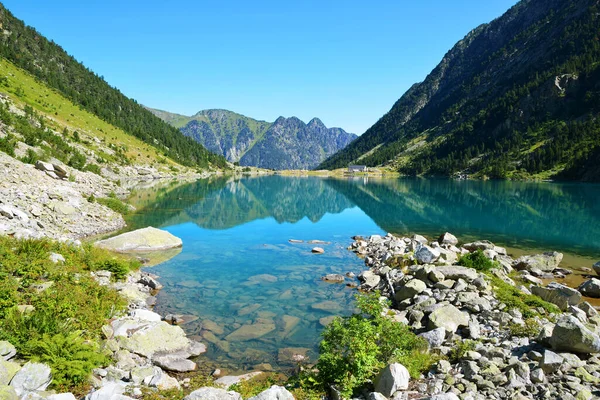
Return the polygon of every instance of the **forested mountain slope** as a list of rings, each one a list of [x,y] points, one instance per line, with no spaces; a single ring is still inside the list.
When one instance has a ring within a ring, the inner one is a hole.
[[[406,174],[454,175],[459,172],[491,177],[526,177],[530,176],[596,180],[600,179],[598,169],[588,170],[598,156],[600,145],[600,123],[597,118],[600,108],[600,8],[596,0],[522,0],[499,18],[475,29],[453,47],[423,82],[413,85],[380,120],[351,145],[322,163],[319,167],[332,169],[359,162],[371,166],[388,165]]]
[[[13,16],[4,6],[0,3],[0,24],[2,31],[0,38],[0,60],[5,59],[28,72],[52,88],[56,89],[71,101],[105,121],[157,148],[167,156],[184,165],[206,167],[210,165],[224,167],[227,161],[221,156],[212,154],[195,141],[182,135],[177,129],[169,125],[107,83],[104,79],[88,69],[67,53],[58,45],[48,40],[35,30]]]

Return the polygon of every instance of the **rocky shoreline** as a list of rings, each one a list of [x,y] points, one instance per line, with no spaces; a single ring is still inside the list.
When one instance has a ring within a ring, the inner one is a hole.
[[[485,240],[458,246],[459,242],[453,235],[447,233],[432,242],[419,235],[408,238],[375,235],[365,239],[358,237],[349,248],[364,258],[368,268],[359,277],[363,291],[379,290],[394,305],[385,312],[395,320],[406,324],[429,343],[430,351],[440,356],[440,361],[421,379],[411,382],[403,366],[394,364],[383,370],[369,398],[417,399],[421,398],[438,399],[591,399],[600,397],[600,320],[597,309],[582,299],[582,293],[587,296],[600,297],[597,287],[600,281],[592,277],[576,290],[556,282],[544,286],[541,279],[558,279],[571,272],[558,267],[563,255],[555,252],[512,259],[505,250]],[[534,295],[556,306],[555,313],[534,305],[523,311],[508,303],[498,290],[507,284],[518,298]],[[494,263],[494,267],[485,272],[457,264],[461,257],[476,251]],[[595,264],[596,273],[600,264]]]

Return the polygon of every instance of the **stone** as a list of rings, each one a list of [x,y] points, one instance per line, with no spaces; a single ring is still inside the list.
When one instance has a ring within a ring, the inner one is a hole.
[[[555,282],[551,282],[547,287],[533,286],[531,289],[532,294],[536,295],[547,301],[556,305],[563,311],[567,310],[570,305],[577,305],[581,300],[581,294],[576,290]]]
[[[54,264],[63,263],[65,262],[65,258],[61,254],[55,253],[51,253],[49,257],[49,258]]]
[[[71,393],[61,393],[63,394],[57,394],[51,395],[45,400],[77,400],[75,396]]]
[[[600,261],[599,261],[595,263],[592,267],[596,274],[600,276]]]
[[[312,253],[319,254],[323,254],[325,252],[323,248],[319,247],[314,247],[311,251]]]
[[[11,381],[11,385],[19,396],[23,396],[29,393],[46,390],[52,381],[51,368],[44,364],[28,362],[17,372]]]
[[[474,242],[465,244],[463,247],[468,250],[472,252],[474,252],[478,250],[493,250],[495,246],[492,242],[485,240],[481,240]]]
[[[336,317],[334,316],[326,316],[328,317],[323,317],[319,319],[319,321],[320,325],[324,327],[330,324]]]
[[[375,380],[375,391],[380,393],[389,398],[396,392],[400,390],[404,390],[408,389],[410,379],[410,375],[407,369],[402,364],[394,363],[385,367],[379,374]]]
[[[458,240],[455,236],[448,232],[447,232],[443,234],[438,238],[438,243],[442,244],[457,245],[459,241]]]
[[[151,227],[131,231],[111,238],[95,242],[95,246],[105,249],[121,253],[155,251],[159,251],[182,247],[182,243],[181,239],[176,237],[169,232]]]
[[[52,164],[53,169],[55,174],[57,175],[61,178],[65,178],[68,176],[68,172],[65,168],[60,165],[56,164]]]
[[[469,317],[467,313],[461,311],[452,305],[446,305],[437,309],[430,314],[428,327],[431,329],[443,328],[450,333],[455,333],[459,327],[463,326],[466,327],[469,323]]]
[[[419,264],[430,264],[436,261],[440,256],[440,251],[436,249],[426,245],[421,245],[416,251],[414,255],[415,258]]]
[[[183,399],[186,400],[243,400],[240,394],[233,391],[225,391],[227,390],[211,387],[203,387],[192,392]]]
[[[131,316],[134,318],[139,319],[144,321],[148,321],[152,322],[153,321],[158,322],[162,320],[162,317],[158,314],[149,310],[141,309],[136,309],[132,311],[131,312]]]
[[[163,321],[141,321],[137,319],[127,318],[112,321],[111,325],[114,330],[114,336],[118,341],[120,347],[136,354],[151,358],[155,353],[162,352],[167,353],[190,349],[190,341],[186,336],[185,332],[178,326],[170,325]]]
[[[89,394],[85,398],[85,400],[134,400],[130,397],[126,396],[123,394],[126,390],[126,384],[119,382],[108,382],[101,387],[97,390]]]
[[[339,274],[327,274],[320,279],[327,282],[338,283],[343,283],[345,279],[345,278],[343,275]]]
[[[443,274],[446,279],[455,280],[462,279],[468,282],[471,282],[478,278],[478,274],[476,270],[469,268],[461,266],[440,266],[435,269]]]
[[[374,288],[380,283],[381,279],[381,277],[370,270],[367,270],[362,272],[358,275],[358,279],[362,282],[362,286],[368,288]]]
[[[230,376],[224,376],[216,380],[215,384],[223,388],[223,389],[227,389],[231,386],[239,383],[243,381],[249,380],[264,373],[260,371],[256,371],[249,373],[245,374],[236,376],[228,375]]]
[[[581,302],[578,306],[578,308],[585,312],[587,317],[590,318],[594,317],[600,314],[598,312],[589,302]]]
[[[565,351],[579,353],[596,353],[600,352],[600,337],[594,332],[589,329],[580,321],[575,317],[571,315],[563,315],[558,321],[555,326],[551,337],[549,341],[554,350]]]
[[[515,260],[513,267],[517,270],[530,270],[535,268],[540,270],[544,272],[552,272],[559,265],[563,258],[563,254],[558,252],[547,252],[542,254],[527,256],[523,256]]]
[[[185,357],[190,355],[184,352],[183,354],[174,353],[174,354],[155,355],[152,359],[153,363],[158,366],[165,370],[170,371],[182,373],[185,372],[190,372],[195,370],[197,366],[193,361],[189,360]]]
[[[460,399],[456,394],[449,392],[446,393],[438,394],[423,398],[423,400],[460,400]]]
[[[146,276],[142,276],[138,282],[144,285],[149,287],[154,290],[159,290],[163,288],[162,284],[152,277],[148,275],[144,275]]]
[[[376,392],[372,392],[367,396],[367,400],[387,400],[387,398],[383,395],[380,393]]]
[[[578,288],[579,291],[582,295],[593,298],[600,298],[600,279],[592,278],[581,284]]]
[[[250,398],[249,400],[294,400],[294,397],[285,387],[275,385],[255,396]]]
[[[397,290],[395,296],[396,301],[400,302],[406,299],[409,299],[416,295],[421,293],[427,288],[426,284],[422,281],[418,279],[413,279],[405,284],[405,285]]]
[[[225,340],[230,341],[246,341],[256,339],[266,335],[276,329],[276,325],[273,323],[265,323],[260,322],[256,323],[242,326],[225,337]]]
[[[436,329],[435,329],[422,333],[418,335],[426,340],[431,348],[435,348],[441,346],[445,340],[446,332],[445,328],[441,327]]]
[[[155,387],[161,390],[178,389],[182,388],[176,378],[170,376],[158,367],[154,367],[154,372],[152,376],[145,378],[144,383],[151,387]]]
[[[0,399],[5,400],[19,400],[19,396],[17,394],[15,390],[12,386],[4,385],[0,384]]]
[[[8,385],[16,374],[21,368],[19,364],[12,362],[8,361],[0,360],[0,385]]]
[[[38,160],[35,165],[36,169],[46,172],[46,171],[50,172],[54,172],[54,168],[52,164],[50,163],[44,162],[40,160]]]
[[[9,360],[15,356],[16,354],[16,348],[12,344],[7,341],[0,341],[0,356],[5,360]]]

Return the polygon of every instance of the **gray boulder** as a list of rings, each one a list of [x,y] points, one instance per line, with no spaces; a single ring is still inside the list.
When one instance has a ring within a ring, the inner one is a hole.
[[[458,244],[458,240],[455,236],[448,232],[447,232],[443,234],[438,238],[438,243],[441,244],[457,245]]]
[[[539,362],[539,367],[546,373],[550,374],[558,371],[564,360],[562,356],[549,350],[545,350],[543,355]]]
[[[532,294],[539,296],[544,300],[556,305],[563,311],[567,310],[570,305],[576,305],[580,303],[582,295],[576,290],[555,282],[551,282],[547,287],[534,286],[531,289]]]
[[[405,285],[397,290],[395,297],[396,301],[400,302],[406,299],[409,299],[425,290],[427,286],[424,282],[418,279],[413,279],[405,284]]]
[[[4,385],[0,385],[0,399],[5,400],[19,400],[19,396],[17,394],[15,390],[12,386]]]
[[[518,270],[526,270],[530,271],[533,269],[538,269],[544,272],[551,272],[558,267],[563,258],[563,254],[558,252],[548,252],[540,254],[529,256],[523,256],[515,260],[513,267]]]
[[[428,397],[427,397],[422,400],[460,400],[460,399],[456,394],[449,392],[448,393],[438,394]]]
[[[236,392],[212,387],[203,387],[199,389],[192,392],[183,399],[186,400],[243,400],[240,394]]]
[[[11,381],[10,385],[14,388],[16,392],[19,396],[23,396],[27,394],[46,390],[52,381],[51,369],[46,364],[27,362],[16,374]]]
[[[580,321],[572,315],[563,315],[558,321],[554,328],[552,335],[549,341],[553,349],[559,351],[563,351],[579,353],[596,353],[600,352],[600,338],[596,333],[589,329]]]
[[[600,279],[592,278],[581,284],[578,288],[579,292],[585,296],[595,298],[600,298]]]
[[[133,400],[132,398],[127,396],[123,394],[128,386],[123,382],[108,382],[101,387],[97,390],[89,394],[85,398],[85,400]]]
[[[151,227],[131,231],[111,238],[95,242],[95,246],[101,248],[121,253],[156,251],[166,250],[174,248],[182,247],[182,243],[181,239],[176,237],[169,232]]]
[[[457,266],[454,265],[450,266],[440,266],[436,268],[437,271],[444,275],[445,279],[449,279],[454,280],[463,279],[468,282],[470,282],[478,278],[478,274],[476,270],[461,266]]]
[[[430,264],[436,261],[440,256],[440,251],[429,246],[425,245],[421,245],[417,250],[414,255],[418,263],[423,264]]]
[[[394,363],[387,366],[380,372],[375,381],[375,391],[380,393],[389,398],[396,392],[400,390],[407,390],[410,379],[410,375],[407,369],[402,364]]]
[[[595,263],[592,267],[596,274],[599,275],[600,275],[600,261],[599,261]]]
[[[362,286],[369,289],[375,287],[380,283],[381,277],[373,272],[369,270],[367,270],[362,272],[358,275],[358,279],[362,282]]]
[[[324,276],[320,279],[326,282],[337,283],[343,283],[345,279],[345,278],[343,275],[339,274],[328,274]]]
[[[256,396],[250,398],[249,400],[294,400],[294,397],[285,387],[275,385],[270,388],[262,392]]]
[[[426,340],[431,348],[435,348],[441,346],[445,340],[446,332],[445,328],[441,327],[425,332],[418,335]]]
[[[465,327],[469,325],[469,317],[468,313],[463,312],[452,305],[446,305],[437,309],[430,314],[428,328],[431,329],[444,328],[447,332],[454,333],[457,331],[458,327]]]
[[[0,357],[1,357],[5,360],[9,360],[15,356],[16,354],[16,348],[12,344],[7,341],[0,341]]]

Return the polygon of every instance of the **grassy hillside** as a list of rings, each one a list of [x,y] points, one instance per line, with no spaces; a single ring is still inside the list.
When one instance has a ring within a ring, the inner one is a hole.
[[[371,166],[387,165],[409,175],[451,175],[462,173],[498,178],[567,178],[600,181],[600,174],[577,169],[592,165],[591,159],[600,146],[600,124],[598,120],[600,97],[600,9],[596,0],[523,0],[498,19],[475,29],[453,47],[424,81],[411,87],[381,119],[363,135],[348,147],[324,162],[320,167],[331,169],[357,162]]]
[[[15,17],[0,3],[0,21],[4,34],[0,36],[0,57],[10,61],[61,93],[75,104],[131,135],[136,137],[156,148],[165,155],[184,165],[206,167],[210,165],[221,167],[227,166],[223,157],[211,153],[198,143],[182,134],[175,128],[164,122],[133,100],[128,98],[63,50],[59,45],[49,41],[34,29],[27,26]]]

